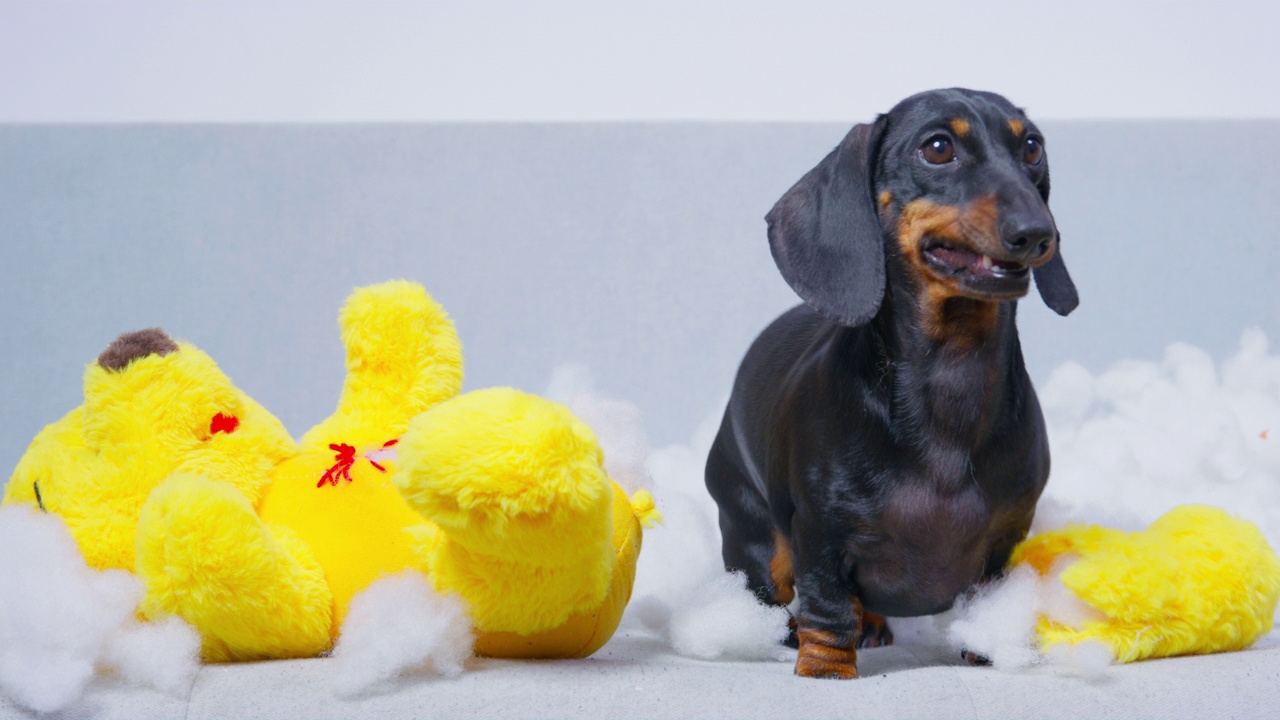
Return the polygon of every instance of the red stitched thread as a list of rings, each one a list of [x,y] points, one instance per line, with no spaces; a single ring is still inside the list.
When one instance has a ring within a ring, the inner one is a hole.
[[[327,483],[336,487],[340,479],[344,479],[348,482],[352,481],[350,470],[355,461],[355,447],[345,444],[330,444],[329,448],[337,453],[335,457],[335,465],[331,467],[325,472],[317,485],[318,489]]]
[[[356,451],[353,446],[345,444],[330,444],[329,448],[337,453],[335,457],[335,464],[325,472],[316,487],[323,487],[326,483],[336,487],[341,479],[351,482],[353,481],[350,471],[356,461]],[[367,458],[371,465],[383,473],[387,472],[386,468],[374,460]],[[398,443],[398,439],[393,439],[384,443],[383,448],[392,447]]]

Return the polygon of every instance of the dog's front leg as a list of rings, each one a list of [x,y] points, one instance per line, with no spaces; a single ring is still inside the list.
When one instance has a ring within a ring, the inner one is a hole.
[[[796,617],[799,652],[794,671],[799,676],[821,678],[850,679],[858,677],[856,648],[863,611],[861,603],[853,596],[840,571],[841,564],[834,548],[828,547],[818,539],[817,543],[809,542],[810,538],[795,537],[795,577],[798,602]]]

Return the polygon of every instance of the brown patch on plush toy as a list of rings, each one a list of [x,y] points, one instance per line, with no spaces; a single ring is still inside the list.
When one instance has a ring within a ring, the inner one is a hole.
[[[111,371],[122,371],[134,360],[154,354],[163,356],[178,350],[179,346],[166,332],[159,328],[150,328],[134,332],[122,334],[107,347],[98,358],[97,362],[103,369]]]

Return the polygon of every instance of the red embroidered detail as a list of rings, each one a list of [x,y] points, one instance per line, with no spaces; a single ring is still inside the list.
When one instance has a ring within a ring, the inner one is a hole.
[[[386,473],[387,471],[385,467],[373,459],[372,457],[366,456],[372,466],[379,470],[381,472]],[[398,439],[392,439],[383,444],[382,448],[388,448],[394,446],[398,443]]]
[[[353,481],[349,471],[355,462],[355,448],[346,444],[330,444],[329,449],[336,451],[335,464],[325,472],[317,485],[317,488],[323,487],[326,483],[336,487],[340,479],[344,479],[348,482]]]
[[[211,434],[225,433],[229,434],[233,432],[238,428],[240,421],[238,417],[234,416],[228,416],[218,412],[212,419],[210,426],[210,430]]]

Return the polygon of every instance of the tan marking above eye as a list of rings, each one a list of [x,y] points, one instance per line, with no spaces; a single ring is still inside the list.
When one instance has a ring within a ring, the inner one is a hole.
[[[1011,118],[1008,122],[1008,126],[1015,137],[1019,137],[1022,135],[1025,128],[1024,124],[1018,118]]]
[[[950,120],[950,126],[955,135],[962,138],[968,136],[970,129],[970,124],[965,118],[959,117],[955,117]]]
[[[886,209],[890,205],[892,201],[892,197],[890,191],[882,191],[878,197],[879,203],[882,209]]]

